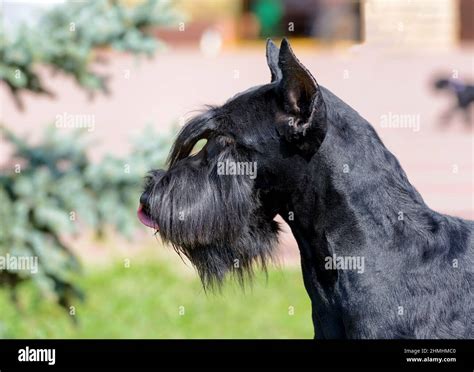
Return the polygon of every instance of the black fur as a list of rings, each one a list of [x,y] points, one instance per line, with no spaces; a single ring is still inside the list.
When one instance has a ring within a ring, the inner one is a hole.
[[[316,338],[474,338],[474,273],[473,222],[440,214],[430,209],[410,183],[396,158],[387,150],[370,124],[351,108],[328,90],[318,85],[307,69],[296,59],[287,41],[283,40],[280,51],[270,40],[267,45],[267,61],[271,70],[272,82],[237,95],[222,106],[212,108],[189,122],[179,134],[170,156],[169,169],[151,172],[141,199],[145,212],[159,228],[160,235],[195,265],[206,288],[221,283],[227,272],[235,273],[241,281],[251,273],[255,260],[264,266],[272,254],[277,238],[278,227],[272,219],[279,213],[290,226],[300,249],[304,283],[313,305],[313,321]],[[257,177],[219,175],[216,169],[218,162],[257,162]],[[329,270],[324,263],[332,256],[365,258],[364,272],[347,269]],[[207,144],[197,155],[189,156],[194,144],[205,137]]]
[[[224,128],[226,116],[215,109],[211,109],[188,123],[179,134],[169,157],[169,170],[166,174],[161,171],[153,171],[148,178],[145,195],[149,195],[146,210],[159,227],[160,234],[164,240],[171,243],[177,252],[185,254],[195,266],[206,289],[220,285],[229,271],[235,274],[242,285],[246,276],[250,278],[253,272],[253,263],[257,262],[265,270],[267,261],[272,255],[272,250],[277,240],[278,224],[266,215],[254,190],[253,180],[244,176],[218,176],[217,171],[217,163],[231,161],[238,162],[249,161],[251,155],[230,137],[218,133],[217,127]],[[202,138],[209,138],[209,142],[199,154],[188,157],[195,143]]]

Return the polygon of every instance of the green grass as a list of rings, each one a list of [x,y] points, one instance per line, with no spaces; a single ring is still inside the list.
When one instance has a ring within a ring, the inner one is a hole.
[[[313,337],[309,298],[304,289],[300,271],[296,269],[286,270],[270,270],[267,280],[264,274],[257,275],[251,288],[243,292],[236,284],[228,283],[221,294],[205,294],[196,277],[171,271],[170,264],[151,260],[147,263],[134,264],[126,269],[121,263],[105,269],[95,268],[85,272],[79,284],[85,291],[87,297],[85,302],[76,304],[76,314],[80,323],[74,327],[67,313],[50,302],[40,299],[29,283],[20,288],[21,312],[12,305],[5,290],[0,290],[0,335],[5,338],[285,338],[309,338]]]

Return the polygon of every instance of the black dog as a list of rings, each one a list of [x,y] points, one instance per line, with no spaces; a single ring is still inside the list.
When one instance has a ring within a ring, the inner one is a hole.
[[[434,89],[442,91],[446,91],[455,97],[455,102],[454,106],[448,109],[441,117],[441,123],[444,125],[448,125],[456,112],[461,112],[463,115],[465,123],[468,127],[473,125],[471,114],[471,110],[474,105],[474,85],[468,84],[456,79],[439,78],[434,82]]]
[[[474,283],[473,222],[440,214],[431,210],[408,180],[397,160],[385,147],[372,127],[350,107],[325,88],[319,86],[308,70],[297,60],[287,41],[283,40],[280,51],[270,40],[267,44],[267,61],[271,71],[272,81],[239,94],[220,107],[214,107],[189,122],[181,131],[170,154],[169,169],[151,171],[140,201],[139,217],[142,222],[158,230],[162,238],[172,244],[178,253],[186,255],[197,268],[205,288],[221,283],[226,273],[234,273],[240,281],[251,275],[255,261],[265,266],[277,242],[278,226],[272,219],[279,213],[290,226],[300,249],[304,283],[312,301],[315,338],[470,338],[474,336]],[[189,156],[194,146],[199,139],[208,139],[200,153]]]

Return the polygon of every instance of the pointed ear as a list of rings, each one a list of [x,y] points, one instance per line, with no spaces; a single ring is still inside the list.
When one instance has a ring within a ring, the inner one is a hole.
[[[321,90],[315,79],[311,74],[301,63],[294,54],[288,41],[284,38],[280,46],[279,60],[279,66],[282,73],[282,77],[279,88],[283,105],[283,109],[288,116],[289,123],[287,123],[288,128],[284,130],[286,137],[301,137],[306,135],[307,130],[313,128],[324,134],[326,113],[326,109]]]
[[[271,82],[273,82],[281,79],[282,75],[280,68],[278,65],[279,57],[279,50],[277,46],[275,45],[271,39],[267,39],[266,48],[266,53],[267,63],[270,69],[271,73]]]

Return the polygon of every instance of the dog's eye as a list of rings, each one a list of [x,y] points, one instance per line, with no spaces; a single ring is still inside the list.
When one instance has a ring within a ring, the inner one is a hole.
[[[189,155],[189,156],[193,156],[199,153],[204,147],[207,143],[207,139],[200,139],[200,140],[196,142],[196,143],[193,147]]]

